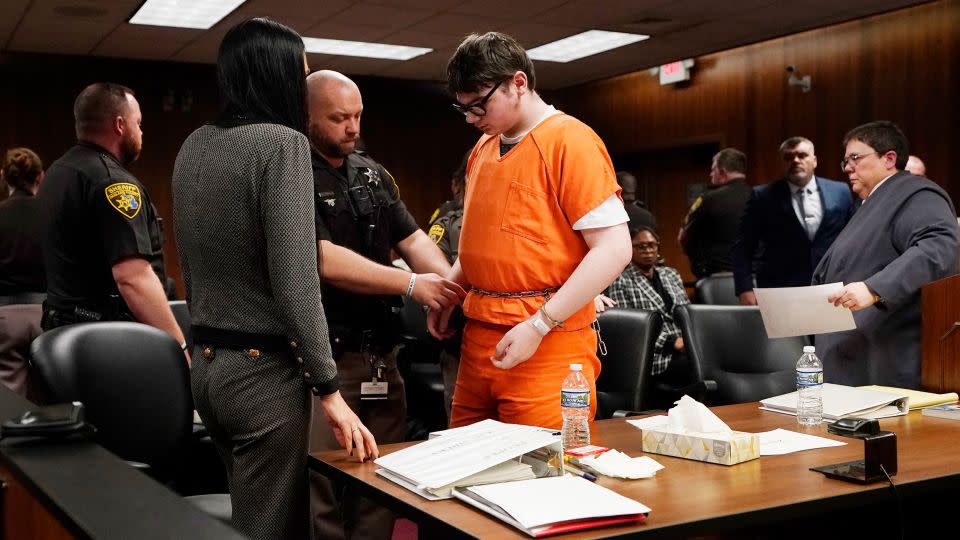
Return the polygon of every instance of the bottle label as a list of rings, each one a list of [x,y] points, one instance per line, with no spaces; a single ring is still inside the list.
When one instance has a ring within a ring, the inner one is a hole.
[[[797,383],[797,387],[800,388],[817,386],[823,383],[823,371],[796,371]]]
[[[561,390],[561,408],[589,408],[590,404],[590,391],[583,391]]]

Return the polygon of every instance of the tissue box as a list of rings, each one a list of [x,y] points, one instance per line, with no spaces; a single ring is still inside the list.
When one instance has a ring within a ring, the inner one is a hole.
[[[705,433],[686,431],[673,431],[665,427],[655,427],[642,430],[642,451],[725,465],[731,465],[759,458],[759,435],[750,433],[733,431],[726,433]]]

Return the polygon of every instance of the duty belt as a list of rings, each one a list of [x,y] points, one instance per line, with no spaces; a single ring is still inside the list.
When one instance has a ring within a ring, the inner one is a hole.
[[[54,307],[48,301],[44,301],[42,307],[43,313],[41,321],[41,327],[44,331],[63,326],[88,322],[111,321],[134,321],[135,319],[118,295],[114,295],[95,305],[75,305]]]
[[[539,297],[547,297],[559,290],[559,287],[552,287],[539,290],[512,292],[489,291],[472,286],[471,291],[480,295],[493,298],[516,298]]]

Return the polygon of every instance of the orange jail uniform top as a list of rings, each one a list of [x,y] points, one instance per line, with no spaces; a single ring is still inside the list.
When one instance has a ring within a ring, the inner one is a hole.
[[[466,194],[459,258],[465,278],[472,287],[492,292],[531,291],[562,287],[589,250],[581,234],[571,227],[582,217],[619,191],[613,166],[602,140],[588,126],[568,115],[559,112],[543,120],[502,157],[499,137],[484,135],[475,146],[468,161]],[[462,307],[467,318],[461,354],[461,361],[451,413],[451,426],[461,426],[492,417],[504,422],[560,428],[560,388],[571,363],[580,363],[591,386],[591,419],[596,410],[596,380],[601,366],[596,354],[597,337],[590,324],[596,319],[592,300],[567,319],[562,326],[545,335],[537,351],[526,361],[506,371],[494,366],[490,359],[498,342],[511,328],[533,315],[544,301],[544,297],[497,298],[470,291]]]

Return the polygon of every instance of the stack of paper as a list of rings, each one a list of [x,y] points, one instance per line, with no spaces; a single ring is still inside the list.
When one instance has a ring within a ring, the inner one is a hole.
[[[908,413],[908,397],[903,393],[892,393],[862,388],[858,388],[828,383],[824,383],[822,391],[823,413],[823,418],[827,420],[836,420],[843,417],[881,418],[904,415]],[[762,409],[785,414],[796,415],[798,399],[797,391],[786,394],[765,399],[760,401]]]
[[[515,460],[510,460],[455,481],[439,488],[428,488],[429,493],[441,498],[448,498],[453,488],[533,479],[536,478],[531,465],[519,462]]]
[[[381,467],[376,473],[407,488],[428,499],[449,498],[451,488],[479,478],[478,482],[493,482],[554,474],[562,474],[558,467],[553,471],[543,461],[518,463],[520,457],[533,451],[548,448],[547,454],[555,455],[558,465],[562,458],[559,433],[523,425],[505,424],[491,419],[468,427],[448,431],[442,435],[381,457],[374,462]]]
[[[537,537],[614,524],[641,521],[651,510],[643,504],[579,477],[565,476],[455,489],[453,493],[455,497],[514,526],[532,536]]]
[[[873,385],[869,386],[864,386],[859,388],[907,396],[910,410],[918,409],[958,401],[958,394],[954,392],[939,394],[915,390],[892,387]]]

